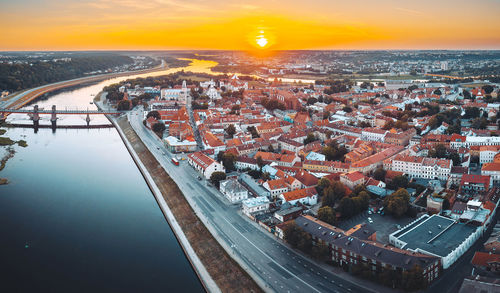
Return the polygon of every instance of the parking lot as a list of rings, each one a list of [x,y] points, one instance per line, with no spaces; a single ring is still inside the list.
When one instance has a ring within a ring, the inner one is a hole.
[[[347,230],[359,224],[366,223],[372,226],[377,232],[377,241],[384,243],[389,243],[389,235],[395,231],[398,230],[397,225],[399,225],[402,227],[414,220],[414,218],[405,217],[397,218],[387,214],[383,216],[377,213],[369,214],[368,211],[365,211],[351,218],[341,222],[336,225],[342,229]],[[372,223],[369,223],[368,217],[372,219]]]

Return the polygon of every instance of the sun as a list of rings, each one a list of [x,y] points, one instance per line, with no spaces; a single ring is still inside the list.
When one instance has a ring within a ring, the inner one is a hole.
[[[268,39],[263,36],[259,36],[259,37],[256,41],[258,45],[262,48],[264,48],[268,43]]]

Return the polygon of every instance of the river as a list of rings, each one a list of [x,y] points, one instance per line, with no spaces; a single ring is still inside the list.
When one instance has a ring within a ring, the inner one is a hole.
[[[5,135],[14,140],[24,139],[29,145],[25,148],[14,146],[16,154],[8,161],[4,170],[0,171],[0,176],[8,179],[11,183],[0,186],[0,257],[4,269],[0,280],[0,292],[202,292],[203,288],[182,250],[149,189],[114,128],[102,129],[57,129],[55,133],[48,129],[39,129],[37,133],[30,129],[9,129]],[[180,70],[209,73],[215,62],[195,60],[187,67],[111,79],[96,84],[58,93],[35,103],[47,109],[54,104],[59,108],[95,109],[95,105],[89,103],[104,86],[131,78],[169,74]],[[61,116],[57,124],[85,124],[85,116]],[[26,115],[17,114],[9,116],[8,122],[31,123]],[[92,117],[92,124],[109,123],[104,116]],[[41,124],[50,124],[49,117],[42,116]]]

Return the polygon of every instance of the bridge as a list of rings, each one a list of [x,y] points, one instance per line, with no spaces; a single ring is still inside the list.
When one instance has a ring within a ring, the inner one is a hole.
[[[77,115],[90,115],[107,114],[114,115],[123,113],[126,111],[111,111],[89,110],[67,110],[69,109],[62,110],[58,110],[56,109],[55,113],[58,114],[65,115],[63,114],[70,115],[72,114]],[[38,106],[34,106],[36,107],[32,109],[10,109],[0,108],[0,113],[6,113],[10,114],[15,113],[21,113],[32,114],[36,112],[39,114],[51,114],[54,112],[51,110],[40,109],[36,110]]]
[[[126,111],[108,110],[104,111],[98,110],[67,110],[69,109],[61,110],[57,110],[54,104],[50,110],[39,109],[39,105],[35,105],[33,109],[28,109],[0,108],[0,121],[5,120],[7,115],[14,113],[24,113],[29,115],[33,121],[34,128],[38,128],[39,126],[40,115],[44,114],[51,115],[51,122],[54,129],[56,128],[57,115],[87,115],[86,120],[88,126],[90,126],[90,115],[106,115],[104,114],[115,115],[120,114]]]

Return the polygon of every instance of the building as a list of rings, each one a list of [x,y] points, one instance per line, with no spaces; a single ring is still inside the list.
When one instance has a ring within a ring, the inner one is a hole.
[[[177,138],[172,136],[167,136],[169,137],[164,138],[164,141],[165,145],[169,151],[173,153],[186,152],[193,152],[197,150],[197,144],[195,140],[190,138],[181,141]]]
[[[488,163],[486,163],[482,166],[481,173],[482,176],[489,176],[491,179],[491,184],[497,186],[500,184],[500,163],[492,162]]]
[[[484,145],[479,147],[479,160],[480,164],[484,164],[486,163],[493,162],[495,155],[499,153],[500,151],[500,145]]]
[[[242,201],[242,211],[245,215],[249,216],[253,216],[264,213],[268,211],[269,211],[270,203],[269,199],[267,197],[263,196],[264,197],[249,198],[245,200]]]
[[[255,197],[270,197],[270,192],[260,185],[249,175],[245,173],[242,173],[239,177],[238,179],[244,187],[246,187],[251,194]]]
[[[402,172],[408,175],[409,177],[414,178],[431,179],[448,180],[450,173],[452,165],[452,160],[442,159],[430,158],[411,156],[399,155],[392,159],[390,168],[394,171]]]
[[[213,159],[201,152],[196,152],[188,155],[188,163],[192,166],[199,172],[208,180],[214,172],[226,172],[222,164]]]
[[[368,129],[362,130],[361,135],[361,139],[371,141],[384,142],[386,134],[388,133],[388,131],[378,128],[371,128],[373,129]]]
[[[482,234],[482,228],[477,226],[461,223],[439,215],[430,216],[426,214],[401,229],[390,234],[389,238],[389,242],[397,248],[404,249],[419,253],[440,257],[444,270],[449,267],[472,246],[475,242]]]
[[[457,166],[452,166],[451,170],[450,171],[450,176],[447,183],[447,186],[449,189],[452,185],[459,186],[462,178],[463,174],[468,174],[468,169],[467,167]]]
[[[357,186],[359,185],[363,185],[366,181],[366,177],[361,172],[357,171],[353,172],[352,172],[341,174],[340,177],[340,182],[352,190]]]
[[[490,176],[486,176],[470,174],[464,174],[462,177],[460,184],[460,189],[459,189],[461,193],[465,193],[474,194],[480,192],[488,191],[491,186],[491,178]]]
[[[438,257],[418,253],[414,253],[400,249],[381,244],[371,240],[370,233],[365,233],[363,228],[356,233],[350,234],[336,227],[332,226],[308,216],[300,216],[295,219],[295,223],[303,230],[311,235],[315,244],[322,242],[329,246],[331,260],[335,263],[347,269],[351,269],[356,266],[364,265],[370,269],[373,275],[385,269],[389,268],[399,274],[412,269],[418,265],[423,271],[423,278],[429,283],[438,278],[441,273],[441,263]],[[361,237],[359,236],[365,234],[366,236]]]
[[[286,192],[280,195],[279,197],[285,202],[287,202],[293,205],[294,205],[299,202],[303,204],[311,205],[315,205],[317,203],[318,195],[316,190],[313,186],[309,188],[299,189],[297,190]]]
[[[496,145],[500,145],[500,137],[496,137],[488,136],[490,137],[482,136],[462,136],[455,134],[453,136],[452,134],[452,139],[450,142],[450,147],[454,149],[458,149],[462,147],[469,148],[472,146]]]
[[[232,178],[220,182],[220,190],[231,203],[235,203],[244,200],[248,198],[248,190],[241,184],[237,181],[237,179]]]
[[[290,191],[290,188],[287,182],[284,178],[279,179],[271,180],[264,182],[263,187],[267,189],[270,193],[272,199],[278,198],[277,197],[281,194]]]
[[[294,219],[300,215],[301,215],[302,211],[302,207],[294,206],[292,204],[288,203],[283,203],[285,204],[281,205],[280,209],[274,213],[274,217],[280,221],[281,222],[286,222],[290,220]]]

